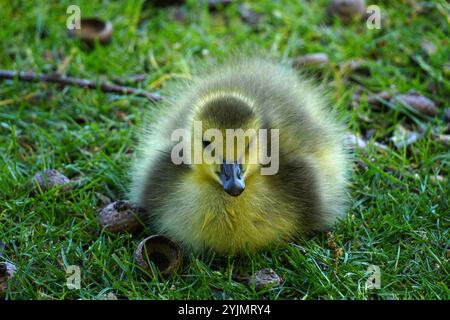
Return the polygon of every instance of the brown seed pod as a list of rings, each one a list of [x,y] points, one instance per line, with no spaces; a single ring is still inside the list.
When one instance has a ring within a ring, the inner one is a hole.
[[[128,201],[123,200],[119,200],[108,205],[99,212],[99,217],[100,225],[106,230],[113,233],[122,232],[135,232],[140,230],[142,226],[139,220],[142,215],[143,211],[139,207],[132,203]]]
[[[42,190],[46,191],[56,187],[60,187],[63,191],[67,191],[73,188],[73,186],[70,179],[65,176],[58,171],[54,169],[47,169],[49,170],[42,171],[37,173],[34,178],[37,182]]]
[[[138,246],[135,256],[136,262],[138,266],[147,271],[151,270],[148,261],[151,261],[158,269],[163,276],[167,276],[175,272],[180,266],[182,262],[182,253],[179,245],[170,239],[162,235],[154,235],[144,239]]]
[[[365,13],[366,9],[365,0],[330,0],[327,10],[327,15],[330,17],[337,17],[344,23],[349,23],[354,20],[361,18]]]
[[[436,116],[438,113],[438,109],[436,105],[433,101],[428,98],[423,96],[419,93],[415,92],[408,92],[408,93],[400,95],[395,96],[394,99],[399,100],[407,104],[420,113],[430,116]]]
[[[297,57],[292,60],[292,66],[297,69],[299,69],[305,67],[318,67],[325,66],[329,64],[329,60],[327,55],[324,53],[312,53],[314,54],[309,54]]]
[[[13,277],[16,270],[16,268],[12,263],[6,262],[0,262],[0,297],[2,297],[6,291],[8,287],[8,283]]]
[[[252,287],[254,286],[257,291],[261,290],[267,287],[278,287],[281,283],[282,280],[280,276],[275,273],[275,271],[270,268],[266,268],[256,272],[253,276],[250,277],[249,282],[249,286]]]

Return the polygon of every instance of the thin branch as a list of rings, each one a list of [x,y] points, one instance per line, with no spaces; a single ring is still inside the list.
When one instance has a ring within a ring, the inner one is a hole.
[[[115,93],[125,95],[134,95],[146,98],[152,101],[160,101],[162,97],[144,90],[123,86],[101,82],[97,82],[85,79],[82,79],[64,76],[57,74],[37,74],[33,72],[20,72],[9,70],[0,70],[0,79],[16,79],[27,82],[34,82],[38,81],[52,83],[57,83],[65,85],[77,86],[88,89],[99,89],[104,92]]]

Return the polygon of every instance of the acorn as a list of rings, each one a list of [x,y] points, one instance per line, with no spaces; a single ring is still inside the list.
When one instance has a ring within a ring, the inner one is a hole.
[[[275,273],[275,271],[270,268],[266,268],[256,272],[249,280],[249,286],[252,287],[254,286],[257,291],[261,290],[267,287],[278,287],[281,283],[282,279],[279,275]]]
[[[162,276],[168,276],[175,272],[181,265],[182,261],[182,252],[178,244],[165,236],[161,235],[153,235],[146,238],[140,242],[136,251],[135,256],[136,264],[144,270],[147,271],[152,271],[149,262],[152,262],[158,269]]]
[[[136,205],[128,201],[124,200],[120,200],[109,204],[99,212],[99,220],[100,224],[105,230],[113,233],[124,232],[128,232],[132,233],[140,230],[142,226],[140,219],[142,215],[143,210]]]
[[[104,21],[98,18],[93,17],[91,18],[82,18],[80,21],[80,29],[75,29],[77,28],[67,30],[70,37],[75,37],[79,38],[87,44],[92,45],[97,41],[101,44],[105,44],[109,43],[112,37],[113,27],[111,21]]]
[[[12,263],[6,262],[0,262],[0,297],[4,297],[3,296],[7,290],[8,286],[8,284],[12,279],[16,271],[16,267]]]

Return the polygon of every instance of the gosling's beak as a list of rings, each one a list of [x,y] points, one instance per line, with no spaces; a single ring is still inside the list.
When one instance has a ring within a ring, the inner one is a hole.
[[[224,163],[221,167],[221,171],[220,176],[224,189],[227,193],[233,196],[239,196],[243,192],[245,188],[245,184],[242,170],[240,164],[236,163],[230,164]]]

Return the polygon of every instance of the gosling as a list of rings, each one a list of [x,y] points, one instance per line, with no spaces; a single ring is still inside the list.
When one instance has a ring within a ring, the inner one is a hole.
[[[131,172],[130,198],[146,211],[145,220],[159,233],[165,234],[195,252],[211,251],[221,254],[258,251],[276,241],[294,241],[315,231],[329,230],[345,212],[350,165],[349,154],[345,141],[345,127],[337,119],[336,112],[328,106],[323,91],[288,67],[262,59],[244,58],[224,65],[211,67],[192,80],[172,88],[169,99],[163,102],[159,112],[142,134],[137,154]],[[259,131],[264,128],[268,132],[266,141],[266,155],[270,155],[277,164],[260,162],[261,153],[254,142],[258,135],[244,137],[243,149],[223,138],[223,146],[213,146],[218,138],[212,139],[209,128],[226,136],[227,129]],[[174,139],[173,133],[180,129],[192,134],[187,139],[192,149],[179,152],[184,161],[174,161],[181,139]],[[194,161],[193,159],[205,160],[208,153],[217,161]],[[259,157],[257,162],[243,161],[253,156]],[[279,141],[270,139],[277,132]]]

